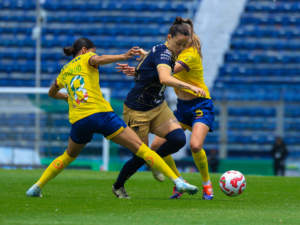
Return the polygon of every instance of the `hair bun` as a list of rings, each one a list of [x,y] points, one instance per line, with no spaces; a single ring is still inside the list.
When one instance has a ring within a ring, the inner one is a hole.
[[[67,47],[64,47],[63,50],[66,56],[70,56],[73,55],[74,52],[74,48],[71,46]]]
[[[178,24],[182,24],[184,22],[182,18],[183,17],[177,16],[174,22],[173,21],[173,25]]]

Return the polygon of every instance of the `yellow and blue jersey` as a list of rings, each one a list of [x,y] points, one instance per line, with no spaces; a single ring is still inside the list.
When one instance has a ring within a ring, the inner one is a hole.
[[[97,54],[90,52],[83,55],[77,57],[63,67],[60,73],[55,82],[56,86],[61,89],[65,87],[69,95],[68,103],[69,105],[69,115],[70,123],[73,124],[77,121],[81,119],[91,115],[95,113],[104,112],[109,112],[113,111],[110,103],[105,100],[102,94],[99,83],[99,71],[94,67],[90,65],[90,58]]]
[[[184,70],[174,75],[174,77],[182,81],[190,84],[194,86],[198,87],[202,89],[206,92],[206,97],[204,98],[211,99],[209,91],[204,81],[203,72],[202,60],[196,48],[192,47],[186,49],[178,56],[177,63],[181,64],[186,70]],[[186,89],[183,90],[196,96],[197,96],[193,91]],[[175,91],[177,95],[177,90],[175,87]]]
[[[176,59],[172,54],[167,45],[167,43],[155,46],[154,46],[139,64],[136,68],[135,79],[135,85],[131,91],[128,94],[124,102],[126,106],[134,110],[141,111],[146,111],[150,110],[163,103],[165,98],[164,93],[166,87],[160,83],[159,75],[157,69],[162,66],[169,67],[173,72],[174,68]]]

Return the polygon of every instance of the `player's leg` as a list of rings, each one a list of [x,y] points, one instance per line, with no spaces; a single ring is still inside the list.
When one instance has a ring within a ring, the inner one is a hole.
[[[154,140],[151,146],[152,146],[159,149],[163,152],[165,149],[169,150],[170,149],[174,149],[170,151],[176,150],[174,151],[178,151],[179,149],[169,144],[166,139],[162,138],[161,138],[157,136]],[[186,182],[182,177],[177,169],[175,162],[171,155],[171,152],[169,152],[170,154],[163,158],[166,162],[168,165],[173,171],[182,181]],[[176,186],[174,186],[172,196],[171,195],[170,199],[177,199],[181,198],[182,194],[184,194],[184,191],[182,191],[178,190]],[[161,127],[163,129],[158,132],[163,132],[165,128]],[[180,146],[181,149],[184,146]],[[166,146],[167,148],[165,148]]]
[[[169,110],[171,112],[164,113],[165,109],[168,108],[166,103],[164,102],[161,106],[154,109],[142,113],[138,111],[133,110],[124,105],[123,113],[125,122],[129,125],[131,129],[135,131],[138,136],[148,143],[148,135],[151,123],[156,118],[160,119],[155,125],[159,126],[164,122],[170,118],[174,117],[173,113]],[[126,180],[136,172],[144,163],[141,159],[137,157],[137,153],[131,160],[125,164],[121,171],[117,181],[115,185],[120,188],[124,188],[124,184]],[[151,170],[159,171],[163,173],[163,171],[157,170],[155,166],[151,166]],[[161,117],[162,114],[165,114],[167,117]],[[148,164],[152,164],[150,163],[146,161]],[[121,144],[123,143],[118,143]]]
[[[183,180],[183,177],[182,179],[181,175],[178,170],[174,161],[174,160],[171,155],[167,155],[169,156],[163,157],[163,158],[167,165],[172,169],[175,174]],[[166,142],[166,139],[158,137],[159,136],[156,136],[153,141],[150,148],[151,149],[155,151],[163,144]]]
[[[150,149],[145,145],[133,130],[128,127],[126,127],[123,131],[111,139],[112,141],[129,149],[136,155],[141,158],[145,160],[150,166],[159,171],[172,181],[173,181],[176,186],[181,190],[187,191],[190,194],[196,194],[198,190],[195,186],[184,183],[179,177],[177,177],[175,173],[171,170],[160,156]]]
[[[166,139],[166,143],[165,141],[156,151],[161,157],[165,157],[178,151],[186,144],[186,137],[184,132],[177,119],[172,112],[165,102],[164,102],[157,117],[156,117],[151,121],[150,128],[150,132],[162,138]]]
[[[177,106],[177,110],[174,111],[174,116],[176,117],[177,121],[173,120],[173,124],[177,126],[173,128],[176,129],[179,127],[183,127],[183,132],[187,129],[182,126],[183,124],[181,123],[187,123],[190,121],[185,117],[184,113],[185,114],[180,107],[178,103]],[[168,142],[165,138],[163,138],[156,136],[151,146],[153,150],[158,151],[159,155],[161,150],[162,152],[164,148],[167,144],[164,143]],[[181,176],[179,172],[171,155],[172,154],[170,154],[163,158],[168,165],[173,171],[178,176],[183,180],[184,180]],[[167,126],[169,124],[165,123],[164,126],[158,127],[158,129],[162,128],[162,132],[164,132],[166,128],[167,129],[171,129]],[[173,113],[171,113],[169,108],[165,108],[165,114],[170,116],[171,117]],[[185,145],[183,142],[178,144],[179,147],[181,148]],[[169,140],[169,144],[170,143],[175,143],[176,146],[177,144],[178,143],[171,141],[173,140]],[[180,131],[182,135],[186,136],[185,135],[184,133]],[[180,150],[175,148],[175,152],[176,151]],[[167,135],[171,136],[171,132]],[[178,126],[178,121],[180,124],[180,126]],[[164,135],[163,133],[159,135]],[[161,131],[158,130],[158,132],[161,132]]]
[[[170,155],[180,150],[184,146],[186,142],[186,138],[184,132],[176,118],[172,118],[167,121],[152,131],[154,134],[166,140],[156,151],[157,153],[163,157],[167,157],[166,159],[171,166],[173,171],[177,171],[180,178],[183,182],[186,182],[180,175],[176,167],[175,163],[173,159]],[[171,197],[170,196],[171,199],[175,198],[176,199],[181,197],[184,192],[179,189],[175,186],[173,188],[173,193]]]
[[[145,160],[139,157],[134,154],[132,158],[125,163],[122,168],[115,183],[113,185],[112,190],[115,195],[119,198],[130,198],[126,191],[124,187],[125,183],[131,176],[137,172],[137,170],[145,164]],[[142,142],[148,145],[148,135],[145,136],[140,138]]]
[[[47,168],[36,184],[33,185],[25,194],[29,197],[42,197],[41,194],[41,190],[50,180],[54,178],[66,168],[69,164],[75,160],[80,153],[82,149],[86,144],[78,144],[74,143],[70,137],[69,140],[69,144],[67,149],[64,153],[64,154],[56,158]]]
[[[50,164],[36,184],[29,189],[26,194],[29,197],[40,197],[40,193],[45,184],[55,177],[61,172],[72,162],[73,162],[80,153],[82,149],[86,144],[92,140],[93,136],[90,126],[86,125],[90,122],[93,115],[82,119],[73,124],[70,132],[70,136],[67,150],[62,155],[57,158]]]
[[[205,124],[200,122],[196,122],[193,127],[193,129],[190,141],[190,146],[194,160],[195,163],[201,175],[203,183],[203,199],[209,200],[213,198],[213,192],[208,169],[208,163],[207,159],[206,154],[203,148],[203,144],[207,134],[209,131],[209,127]]]

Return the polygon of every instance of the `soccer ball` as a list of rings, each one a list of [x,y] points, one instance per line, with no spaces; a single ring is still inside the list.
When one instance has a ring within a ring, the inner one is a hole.
[[[221,177],[219,183],[222,192],[231,197],[234,197],[239,195],[242,194],[246,187],[246,180],[243,174],[238,171],[231,170],[224,173]]]

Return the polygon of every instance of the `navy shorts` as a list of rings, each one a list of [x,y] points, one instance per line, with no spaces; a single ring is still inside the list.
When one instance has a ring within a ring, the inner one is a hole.
[[[99,113],[96,113],[77,121],[73,124],[70,133],[70,137],[72,141],[78,144],[83,144],[87,143],[91,141],[94,133],[98,133],[103,135],[108,140],[112,138],[124,130],[127,126],[125,122],[114,112],[103,112]]]
[[[180,123],[182,127],[191,131],[195,123],[200,122],[205,124],[211,129],[208,131],[213,132],[214,110],[213,103],[211,99],[199,98],[195,98],[197,99],[188,100],[184,100],[178,99],[177,108],[174,112],[174,114],[177,119]]]

